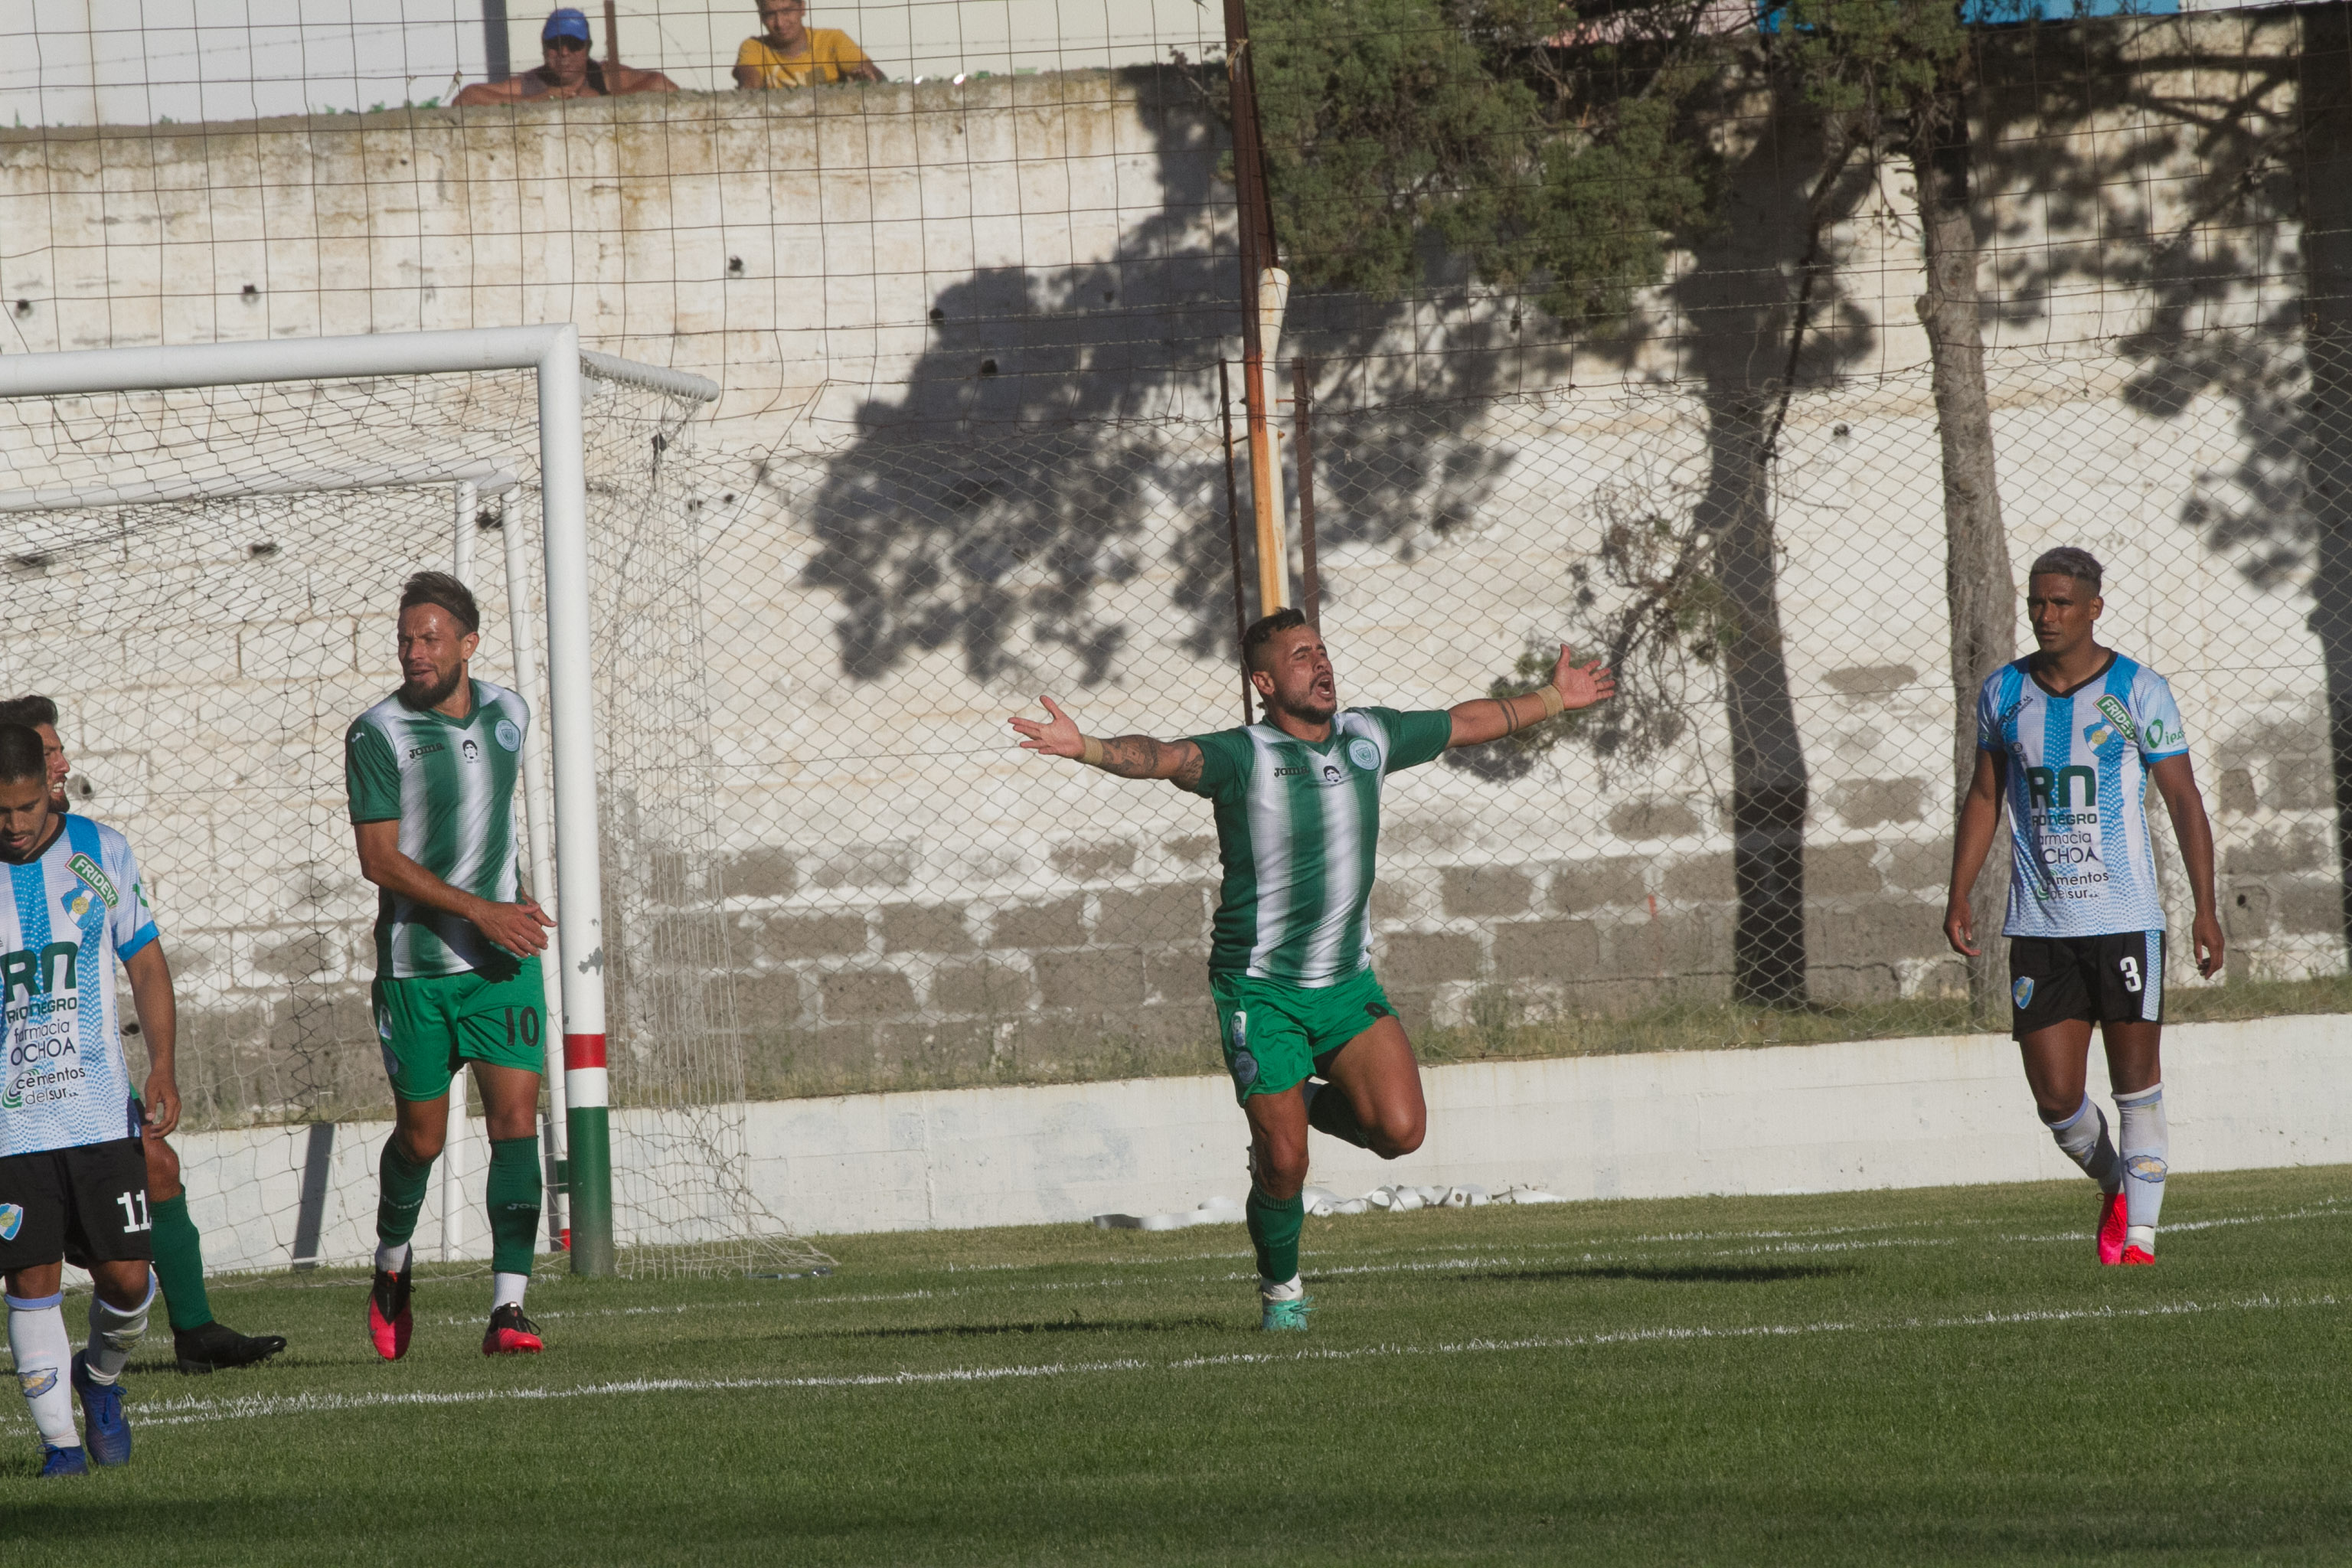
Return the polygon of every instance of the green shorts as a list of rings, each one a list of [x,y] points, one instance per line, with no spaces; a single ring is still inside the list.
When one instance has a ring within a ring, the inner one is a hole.
[[[525,958],[511,976],[496,980],[472,971],[451,975],[376,979],[372,989],[373,1008],[386,1072],[396,1097],[406,1101],[430,1101],[446,1095],[462,1062],[470,1060],[540,1073],[545,1071],[545,1000],[540,960]]]
[[[1342,1047],[1393,1011],[1371,968],[1328,987],[1306,987],[1226,972],[1212,973],[1211,990],[1218,1016],[1220,1039],[1239,1100],[1286,1091],[1312,1075],[1328,1076],[1328,1063]]]

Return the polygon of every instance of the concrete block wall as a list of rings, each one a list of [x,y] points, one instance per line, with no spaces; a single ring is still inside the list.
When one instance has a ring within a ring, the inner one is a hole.
[[[1211,1059],[1202,961],[1216,871],[1206,809],[1187,796],[1055,768],[1009,748],[1004,715],[1053,689],[1097,732],[1189,733],[1234,721],[1223,636],[1213,359],[1232,352],[1230,206],[1215,129],[1171,73],[1074,73],[983,82],[0,136],[0,290],[26,349],[575,320],[598,347],[714,375],[727,393],[693,440],[707,462],[698,730],[709,739],[705,830],[644,845],[646,918],[703,921],[727,958],[714,986],[763,1091],[1171,1070]],[[2175,676],[2220,830],[2236,973],[2294,975],[2343,968],[2321,669],[2302,588],[2260,578],[2184,521],[2262,439],[2221,389],[2151,408],[2124,337],[2155,319],[2161,287],[2107,262],[2109,216],[2045,200],[2053,162],[2078,144],[2138,174],[2106,192],[2151,233],[2221,224],[2194,206],[2198,151],[2138,118],[2049,88],[2040,128],[1984,171],[1999,289],[2038,257],[2097,285],[2011,300],[1991,328],[1996,426],[2013,559],[2059,542],[2090,544],[2111,564],[2110,638]],[[296,548],[264,561],[225,533],[208,620],[175,599],[73,613],[0,647],[9,689],[76,687],[67,724],[97,812],[150,845],[203,1058],[256,1119],[315,1113],[381,1093],[364,1006],[368,906],[339,816],[341,724],[390,686],[388,621],[337,595],[445,558],[443,525],[421,513],[413,537],[332,567]],[[1807,940],[1814,994],[1832,1001],[1933,994],[1958,979],[1936,933],[1951,784],[1939,502],[1909,195],[1892,179],[1835,237],[1841,311],[1865,349],[1792,405],[1775,484],[1788,669],[1810,769]],[[1559,637],[1600,542],[1597,500],[1640,486],[1678,506],[1707,456],[1700,384],[1719,322],[1685,306],[1677,271],[1638,351],[1507,346],[1502,303],[1430,300],[1391,317],[1359,380],[1381,397],[1442,394],[1432,364],[1474,363],[1480,384],[1547,389],[1433,431],[1381,531],[1376,496],[1325,497],[1324,611],[1350,700],[1434,708],[1482,691],[1531,638]],[[1633,1009],[1727,995],[1732,912],[1722,706],[1693,671],[1685,744],[1632,769],[1569,748],[1516,781],[1432,766],[1392,785],[1376,911],[1375,957],[1416,1026]],[[1150,472],[1120,511],[1080,509],[1076,447],[1024,458],[992,418],[1062,416],[1034,387],[1066,391]],[[2295,54],[2293,21],[2270,15],[2132,22],[2150,71],[2200,58],[2226,84]],[[924,528],[884,504],[845,542],[840,496],[889,477],[875,433],[919,418],[943,422],[928,457],[955,519]],[[2275,322],[2296,274],[2284,260],[2215,287],[2200,308],[2221,325]],[[930,577],[980,556],[969,598],[1003,605],[1001,664],[977,669],[951,633],[966,606]],[[102,470],[87,449],[11,445],[6,489]],[[869,609],[915,626],[895,664],[856,668],[845,652]],[[709,865],[711,908],[679,908],[651,867]],[[2265,326],[2244,351],[2292,379],[2301,340]],[[2044,93],[2031,55],[1990,57],[2000,94]],[[1055,532],[1005,498],[1016,480],[1044,488]],[[172,656],[121,665],[89,658],[94,637]],[[246,722],[259,689],[301,693],[267,724]],[[494,598],[486,661],[503,669],[503,607]],[[226,762],[247,805],[209,801]],[[1348,445],[1343,386],[1325,441]]]

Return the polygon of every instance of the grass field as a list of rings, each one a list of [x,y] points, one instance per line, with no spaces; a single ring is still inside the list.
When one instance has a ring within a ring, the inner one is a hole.
[[[532,1300],[551,1347],[541,1359],[488,1363],[477,1352],[487,1279],[422,1280],[415,1347],[401,1365],[377,1365],[362,1342],[362,1280],[326,1276],[236,1286],[215,1297],[227,1321],[289,1333],[295,1347],[273,1367],[198,1380],[133,1362],[134,1464],[75,1482],[33,1480],[30,1426],[13,1400],[0,1447],[0,1561],[169,1563],[2340,1563],[2352,1556],[2351,1167],[2175,1178],[2158,1268],[2101,1271],[2090,1258],[2088,1184],[1772,1198],[1566,1205],[1310,1221],[1307,1241],[1316,1331],[1302,1339],[1258,1335],[1240,1226],[1147,1235],[1076,1226],[834,1239],[831,1278],[666,1283],[542,1281]]]

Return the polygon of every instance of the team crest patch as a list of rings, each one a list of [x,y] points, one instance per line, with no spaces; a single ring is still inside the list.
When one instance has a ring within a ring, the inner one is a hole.
[[[1358,769],[1368,772],[1377,771],[1381,761],[1379,748],[1370,740],[1361,736],[1351,739],[1347,749],[1349,759]]]
[[[57,1368],[45,1368],[35,1371],[18,1373],[20,1386],[26,1399],[37,1399],[53,1390],[58,1382],[59,1373]]]
[[[89,889],[77,885],[61,896],[61,905],[68,917],[78,921],[89,913],[96,901]]]
[[[2021,1010],[2029,1005],[2034,990],[2034,983],[2032,977],[2020,977],[2012,982],[2012,995],[2015,1005]]]
[[[520,730],[510,720],[501,719],[493,729],[493,735],[498,744],[509,752],[519,752],[521,736]]]
[[[11,1204],[0,1204],[0,1241],[14,1241],[21,1229],[24,1215],[21,1205]]]
[[[1231,1049],[1231,1071],[1238,1086],[1245,1090],[1259,1075],[1259,1066],[1246,1044],[1246,1011],[1237,1011],[1232,1016],[1229,1036]]]
[[[93,889],[110,910],[118,906],[120,897],[113,884],[95,860],[85,854],[76,854],[68,861],[68,868]]]

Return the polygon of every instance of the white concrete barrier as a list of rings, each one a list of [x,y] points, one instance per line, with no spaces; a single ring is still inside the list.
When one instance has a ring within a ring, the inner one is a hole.
[[[1318,1136],[1313,1181],[1350,1195],[1384,1183],[1536,1184],[1572,1199],[1811,1192],[2075,1177],[2037,1121],[2011,1041],[2000,1036],[1965,1036],[1741,1050],[1659,1053],[1438,1067],[1426,1072],[1430,1135],[1417,1154],[1391,1164]],[[1164,1212],[1245,1193],[1244,1125],[1224,1079],[1192,1078],[753,1102],[746,1107],[750,1184],[758,1200],[804,1235],[1082,1221],[1100,1212]],[[2352,1161],[2352,1101],[2336,1091],[2352,1058],[2352,1016],[2307,1016],[2240,1023],[2173,1026],[2165,1037],[2167,1100],[2176,1173]],[[292,1264],[310,1132],[298,1127],[192,1136],[182,1143],[193,1205],[215,1268],[276,1268]],[[312,1177],[320,1258],[355,1263],[372,1248],[375,1159],[388,1122],[338,1127],[322,1183]],[[620,1111],[614,1117],[614,1166],[665,1131],[662,1112]],[[487,1237],[477,1214],[466,1256],[485,1255]],[[432,1257],[439,1237],[429,1215],[417,1242]],[[2093,1092],[2105,1094],[2105,1070],[2094,1050]]]

